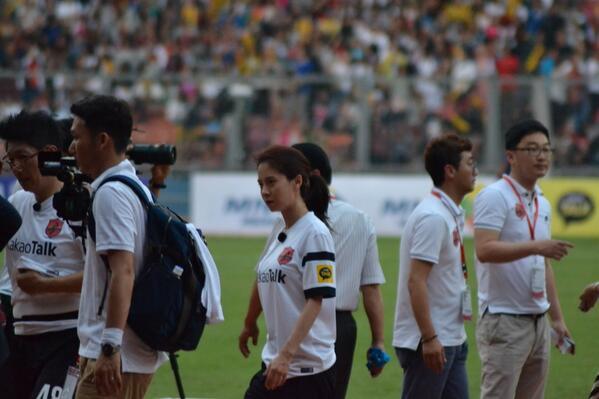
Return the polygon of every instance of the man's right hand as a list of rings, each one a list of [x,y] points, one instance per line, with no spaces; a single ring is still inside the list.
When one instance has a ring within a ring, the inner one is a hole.
[[[567,241],[557,240],[542,240],[536,242],[537,248],[536,253],[547,258],[559,261],[568,254],[569,249],[574,247],[574,244]]]
[[[446,358],[444,349],[440,342],[437,338],[432,339],[432,340],[422,344],[422,353],[425,365],[429,368],[436,373],[440,374],[442,372],[446,362]]]
[[[248,339],[252,337],[252,343],[255,347],[258,343],[259,329],[256,322],[252,324],[246,324],[242,330],[238,339],[238,343],[239,349],[243,356],[246,358],[250,355],[250,351],[248,345]]]

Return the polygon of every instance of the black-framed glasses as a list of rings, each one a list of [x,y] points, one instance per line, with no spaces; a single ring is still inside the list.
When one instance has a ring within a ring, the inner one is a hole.
[[[31,154],[22,154],[15,156],[10,156],[9,154],[5,155],[2,159],[2,161],[6,163],[10,168],[14,168],[17,164],[22,166],[25,162],[31,159],[39,154],[39,151]]]
[[[516,148],[513,150],[517,151],[521,151],[532,157],[537,157],[541,155],[548,157],[552,156],[555,150],[554,148],[548,147],[524,147],[522,148]]]

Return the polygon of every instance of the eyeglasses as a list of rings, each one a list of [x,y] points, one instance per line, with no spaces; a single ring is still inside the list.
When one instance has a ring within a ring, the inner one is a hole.
[[[8,164],[10,168],[14,168],[17,164],[22,165],[27,161],[31,159],[39,154],[39,152],[34,152],[36,153],[28,154],[29,155],[23,154],[15,156],[10,156],[9,154],[5,155],[2,159],[2,161]]]
[[[525,147],[523,148],[515,148],[514,151],[520,151],[524,152],[529,156],[534,157],[538,157],[542,154],[543,156],[550,157],[552,156],[555,150],[553,148],[549,147]]]

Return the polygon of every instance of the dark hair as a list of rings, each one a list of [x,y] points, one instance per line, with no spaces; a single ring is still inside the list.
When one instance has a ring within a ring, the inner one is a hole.
[[[65,118],[57,119],[56,121],[58,125],[59,129],[61,129],[61,134],[63,135],[64,139],[62,151],[65,153],[69,153],[69,148],[73,139],[71,132],[71,128],[73,121],[73,117]]]
[[[462,138],[454,134],[449,134],[434,139],[429,142],[426,147],[424,157],[426,170],[431,177],[433,181],[434,186],[439,187],[444,183],[445,177],[445,165],[451,165],[458,170],[461,159],[462,152],[472,151],[472,144],[468,139]]]
[[[70,109],[71,113],[84,121],[87,128],[94,134],[105,132],[111,137],[114,143],[114,147],[117,153],[124,153],[130,141],[133,122],[131,113],[128,103],[113,96],[101,95],[94,95],[85,98],[73,104]]]
[[[32,112],[23,110],[20,113],[11,115],[0,122],[0,138],[6,141],[12,141],[24,143],[40,150],[49,145],[55,145],[59,150],[63,151],[66,141],[66,134],[59,126],[53,118],[46,111],[36,111]]]
[[[505,150],[511,150],[515,149],[524,137],[531,134],[537,133],[541,133],[545,135],[549,141],[550,138],[548,129],[540,122],[536,120],[532,119],[528,119],[516,123],[510,127],[507,131],[505,135]]]
[[[306,142],[302,143],[298,143],[291,146],[300,151],[308,160],[311,166],[311,169],[317,169],[322,177],[329,186],[332,180],[332,170],[329,158],[325,152],[321,147],[313,143]]]
[[[255,157],[257,166],[263,163],[268,163],[272,168],[284,175],[289,180],[293,180],[297,175],[302,175],[302,184],[300,191],[302,197],[308,209],[314,212],[315,215],[328,226],[327,210],[330,196],[327,184],[321,176],[311,174],[311,170],[310,163],[300,151],[294,148],[276,145],[267,148]]]

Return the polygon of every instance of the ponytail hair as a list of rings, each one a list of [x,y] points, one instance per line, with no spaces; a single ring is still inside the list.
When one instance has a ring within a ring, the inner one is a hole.
[[[321,176],[313,174],[309,174],[309,185],[305,194],[302,191],[302,197],[304,200],[308,209],[314,212],[315,215],[329,228],[327,212],[330,199],[330,194],[328,186],[325,181]]]
[[[300,193],[308,209],[313,212],[323,223],[329,227],[327,212],[330,196],[328,186],[324,179],[320,176],[311,174],[311,167],[309,161],[301,152],[294,148],[277,145],[274,145],[267,148],[255,157],[257,166],[263,163],[268,163],[268,165],[282,174],[290,181],[300,174],[302,177],[302,185],[300,189]]]

